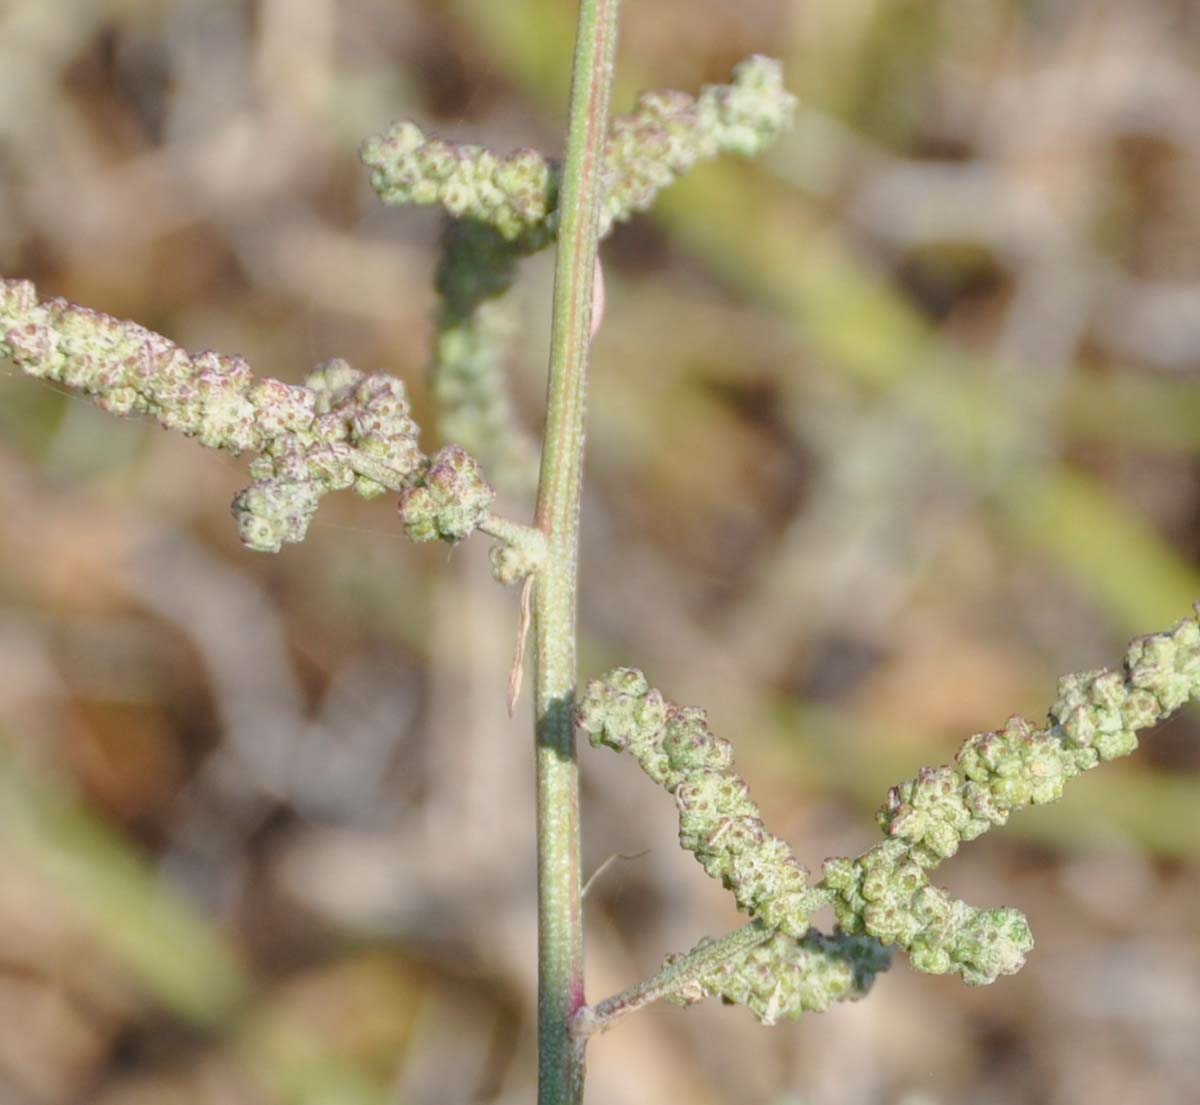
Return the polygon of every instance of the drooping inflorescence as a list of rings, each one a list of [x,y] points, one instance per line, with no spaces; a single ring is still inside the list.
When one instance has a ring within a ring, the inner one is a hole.
[[[694,854],[707,873],[733,892],[739,908],[792,937],[801,937],[807,930],[811,903],[806,891],[806,873],[783,841],[766,830],[744,781],[732,771],[733,755],[731,743],[710,733],[704,711],[670,703],[635,669],[615,669],[589,685],[578,710],[579,725],[591,735],[592,744],[630,752],[648,776],[675,796],[679,811],[681,845]]]
[[[234,454],[257,453],[249,468],[255,482],[234,498],[233,510],[243,542],[255,550],[277,552],[284,543],[301,541],[323,494],[348,487],[369,498],[388,490],[414,493],[433,477],[437,504],[431,535],[458,541],[485,516],[491,494],[475,468],[469,480],[449,481],[443,468],[422,454],[402,380],[383,374],[367,375],[338,360],[315,369],[303,387],[255,377],[243,359],[209,352],[193,356],[164,337],[137,325],[56,298],[40,304],[30,282],[0,280],[0,351],[27,374],[61,383],[90,397],[101,408],[114,414],[147,416],[210,447]],[[462,490],[463,503],[447,502],[447,494]],[[467,467],[459,458],[456,472]]]

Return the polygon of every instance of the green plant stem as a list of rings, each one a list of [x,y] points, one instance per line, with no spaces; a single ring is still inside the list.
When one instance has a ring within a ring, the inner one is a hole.
[[[528,553],[539,563],[544,560],[546,542],[544,533],[538,528],[520,523],[495,514],[489,514],[477,527],[479,531],[498,540],[511,547],[520,549]]]
[[[592,1006],[586,1006],[579,1011],[572,1026],[573,1034],[580,1040],[607,1029],[620,1019],[676,992],[685,986],[702,978],[726,962],[771,939],[776,932],[762,921],[756,920],[722,938],[701,946],[672,963],[650,979]]]
[[[771,939],[777,931],[759,919],[718,939],[701,944],[685,954],[675,957],[672,962],[651,978],[592,1006],[584,1006],[577,1014],[572,1026],[575,1037],[583,1038],[608,1029],[618,1020],[674,993],[706,976],[728,961]],[[830,903],[831,893],[819,885],[807,893],[805,912],[811,913]]]
[[[539,959],[538,1035],[539,1057],[539,1105],[576,1105],[583,1100],[584,1042],[569,1031],[574,1016],[584,1004],[578,777],[574,730],[576,667],[576,599],[578,522],[584,438],[585,394],[603,162],[615,51],[618,0],[581,0],[566,151],[559,205],[561,215],[556,266],[545,435],[535,522],[547,537],[547,560],[536,578],[533,609],[535,642]]]

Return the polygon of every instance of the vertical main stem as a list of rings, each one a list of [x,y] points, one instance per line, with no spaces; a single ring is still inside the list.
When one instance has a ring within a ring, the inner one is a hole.
[[[580,888],[580,831],[578,781],[573,718],[576,677],[576,595],[579,509],[584,439],[585,398],[603,156],[609,110],[619,0],[581,0],[566,151],[558,205],[560,221],[556,265],[546,423],[537,505],[537,524],[547,537],[547,557],[536,579],[533,610],[535,638],[539,960],[538,1034],[539,1056],[539,1105],[578,1105],[583,1096],[583,1041],[570,1033],[572,1018],[585,1003]]]

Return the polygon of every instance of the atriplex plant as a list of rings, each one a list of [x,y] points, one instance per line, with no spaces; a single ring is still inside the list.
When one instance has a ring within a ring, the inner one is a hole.
[[[484,149],[432,140],[408,122],[365,144],[362,156],[385,202],[441,206],[448,216],[437,283],[441,296],[433,382],[447,445],[431,457],[422,452],[401,381],[334,361],[318,368],[303,387],[255,377],[241,359],[208,353],[192,357],[160,335],[61,300],[40,302],[28,281],[0,281],[0,353],[30,375],[68,384],[113,413],[148,415],[212,448],[255,453],[251,484],[232,505],[244,543],[273,553],[302,538],[323,494],[350,486],[366,497],[397,492],[403,525],[413,540],[459,542],[477,529],[494,538],[493,572],[502,583],[524,583],[535,639],[539,870],[539,1085],[544,1104],[581,1101],[586,1039],[624,1015],[662,997],[686,1004],[711,996],[746,1006],[766,1024],[864,995],[896,946],[907,951],[914,968],[982,985],[1019,969],[1033,943],[1024,917],[1014,909],[979,910],[929,884],[935,867],[1018,808],[1057,800],[1068,780],[1097,764],[1133,752],[1137,734],[1200,694],[1200,619],[1133,642],[1121,672],[1095,671],[1064,677],[1044,728],[1015,717],[999,732],[971,736],[950,765],[926,770],[892,790],[878,817],[886,839],[855,859],[830,859],[813,885],[785,842],[766,830],[744,782],[732,771],[732,746],[709,732],[703,711],[670,703],[636,670],[620,668],[591,683],[577,703],[575,662],[576,558],[588,351],[594,324],[597,240],[697,161],[724,152],[756,154],[785,126],[792,105],[776,63],[756,56],[739,66],[730,85],[705,88],[697,98],[669,91],[642,95],[632,114],[607,122],[618,0],[582,0],[566,157],[561,166],[529,149],[501,158]],[[584,998],[576,723],[599,745],[631,752],[646,773],[676,798],[682,845],[732,892],[751,923],[722,939],[702,941],[645,983],[593,1005]],[[502,301],[520,259],[556,242],[558,251],[546,422],[533,526],[493,514],[494,491],[483,475],[519,488],[531,473],[533,446],[516,430],[501,376],[509,327]],[[831,904],[839,926],[830,936],[813,931],[808,919]]]

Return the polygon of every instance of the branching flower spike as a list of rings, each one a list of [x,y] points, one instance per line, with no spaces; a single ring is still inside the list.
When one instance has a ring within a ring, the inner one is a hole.
[[[832,892],[837,919],[847,931],[867,934],[908,949],[915,968],[933,973],[953,971],[969,983],[981,985],[1020,968],[1033,941],[1024,918],[1014,909],[977,910],[928,885],[928,873],[944,859],[995,825],[1004,825],[1014,810],[1059,799],[1067,781],[1102,762],[1131,753],[1137,746],[1137,732],[1157,723],[1200,692],[1200,624],[1193,615],[1169,631],[1137,639],[1129,647],[1123,672],[1095,671],[1062,677],[1048,727],[1040,730],[1022,718],[1012,718],[1002,732],[975,734],[965,742],[952,765],[926,770],[893,789],[878,818],[889,839],[855,860],[828,860],[822,885]]]
[[[1001,732],[975,734],[964,743],[953,764],[926,770],[892,789],[877,819],[887,838],[855,859],[827,859],[822,881],[809,891],[788,876],[799,867],[789,854],[766,894],[762,878],[743,879],[747,856],[764,849],[750,869],[767,871],[787,846],[766,834],[740,780],[731,774],[731,746],[708,733],[702,712],[667,703],[636,670],[616,669],[590,685],[579,710],[579,722],[597,744],[631,752],[648,775],[676,795],[681,821],[681,843],[734,892],[739,905],[768,927],[759,938],[752,926],[728,938],[729,953],[718,955],[722,941],[704,940],[686,954],[669,957],[653,993],[689,1004],[708,996],[747,1006],[766,1023],[862,995],[888,963],[887,946],[903,947],[919,972],[957,974],[968,984],[981,986],[1020,969],[1034,943],[1025,917],[1013,907],[979,909],[930,884],[929,875],[942,861],[1022,807],[1057,801],[1069,780],[1100,763],[1134,751],[1138,733],[1200,695],[1200,616],[1194,614],[1166,632],[1136,639],[1128,649],[1123,672],[1100,670],[1062,677],[1046,729],[1014,716]],[[831,937],[805,930],[808,916],[825,903],[832,904],[839,927]]]
[[[40,304],[30,282],[0,280],[0,356],[9,358],[28,375],[58,382],[89,396],[101,409],[120,415],[145,415],[206,445],[235,455],[257,452],[249,468],[255,482],[234,498],[233,511],[243,543],[258,551],[278,552],[284,543],[302,541],[323,494],[351,487],[367,499],[392,489],[406,494],[408,531],[418,539],[460,540],[485,518],[492,494],[473,459],[462,451],[440,455],[432,464],[421,451],[402,380],[386,375],[365,375],[339,359],[315,369],[303,387],[255,377],[243,359],[213,353],[189,354],[164,337],[139,326],[56,298]]]
[[[755,55],[735,67],[731,84],[706,86],[697,97],[670,90],[641,93],[632,113],[614,118],[605,152],[604,182],[607,193],[600,231],[605,236],[613,224],[649,207],[659,192],[698,162],[725,153],[754,157],[771,144],[790,120],[796,99],[783,87],[781,64],[770,58]],[[430,138],[412,121],[403,121],[363,144],[361,156],[376,191],[387,204],[441,206],[452,218],[473,220],[494,228],[504,241],[516,243],[531,233],[522,246],[530,252],[552,239],[560,170],[558,163],[526,148],[504,157],[484,148]]]
[[[505,368],[512,351],[515,322],[502,305],[488,302],[504,295],[514,282],[518,261],[549,246],[557,236],[560,163],[526,148],[504,156],[479,146],[430,138],[412,121],[403,121],[364,143],[360,153],[377,193],[386,204],[438,206],[449,215],[436,285],[442,297],[434,355],[434,389],[442,435],[479,456],[499,485],[521,491],[531,486],[536,472],[536,448],[520,426],[508,393]],[[731,84],[706,86],[697,98],[674,90],[643,93],[631,113],[616,118],[611,125],[601,177],[606,194],[600,213],[600,234],[607,237],[616,223],[650,207],[658,193],[698,162],[726,153],[753,157],[771,144],[790,120],[795,100],[783,87],[781,66],[771,59],[755,55],[735,68]]]

